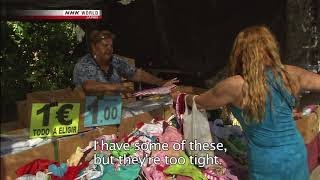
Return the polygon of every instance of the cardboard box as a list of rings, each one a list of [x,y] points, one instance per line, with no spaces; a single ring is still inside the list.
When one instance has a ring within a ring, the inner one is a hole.
[[[84,127],[84,123],[85,103],[85,98],[86,96],[82,88],[75,88],[73,91],[69,88],[66,89],[62,89],[54,91],[45,91],[30,93],[27,96],[27,100],[25,101],[17,102],[18,114],[19,120],[19,124],[22,124],[23,127],[29,127],[30,125],[30,119],[32,107],[32,103],[48,103],[51,98],[55,101],[62,102],[71,102],[80,103],[80,109],[79,128],[79,132],[84,132],[89,130],[93,128],[88,128]],[[122,94],[122,100],[124,104],[127,103],[132,102],[136,100],[135,97],[129,97],[126,95]],[[131,87],[132,86],[133,88],[133,83],[129,82],[125,82],[125,86]],[[105,93],[105,95],[114,95],[111,93]],[[92,95],[98,95],[96,94],[89,94]]]
[[[146,123],[151,122],[152,119],[157,118],[165,119],[166,118],[165,113],[166,109],[167,111],[169,107],[167,106],[163,106],[163,107],[156,109],[152,111],[140,114],[133,117],[122,119],[119,128],[119,138],[123,138],[124,137],[130,133],[136,128],[136,124],[139,122],[143,122]]]
[[[53,143],[49,142],[50,143],[45,144],[20,152],[12,154],[6,154],[1,156],[1,179],[10,180],[17,178],[16,175],[15,171],[20,167],[36,159],[42,159],[55,160],[54,153],[54,148]],[[17,130],[8,132],[6,135],[21,135],[25,134],[26,129],[19,129]]]
[[[117,134],[117,130],[118,131],[116,126],[103,126],[105,127],[100,127],[84,132],[82,132],[76,135],[68,136],[60,138],[57,139],[55,143],[55,149],[56,147],[58,152],[58,156],[57,158],[59,162],[66,162],[66,161],[75,151],[77,147],[85,148],[89,143],[89,142],[102,135],[104,135]]]
[[[58,138],[54,143],[55,149],[58,153],[58,157],[57,158],[58,162],[63,163],[61,162],[66,162],[69,157],[75,152],[77,147],[86,148],[84,147],[88,146],[89,142],[103,135],[107,135],[116,134],[118,133],[118,129],[117,126],[101,126],[103,127],[98,127],[85,132],[80,133],[76,135],[69,136]]]
[[[309,144],[317,135],[319,132],[319,117],[318,113],[311,113],[310,115],[306,116],[303,117],[303,118],[296,121],[297,127],[300,132],[304,138],[305,144]],[[318,112],[320,109],[320,108],[318,108]]]
[[[85,95],[82,89],[83,88],[76,88],[74,89],[68,88],[64,89],[62,89],[51,91],[42,91],[30,93],[27,94],[27,113],[25,117],[26,119],[25,125],[28,127],[30,126],[30,119],[32,108],[32,104],[35,103],[48,103],[53,102],[51,103],[57,102],[61,102],[59,103],[65,102],[80,103],[80,113],[84,113],[84,105]]]
[[[117,126],[103,126],[105,127],[100,127],[93,129],[88,130],[90,131],[80,133],[76,135],[67,136],[55,139],[52,142],[20,152],[12,154],[8,154],[1,156],[1,179],[15,179],[16,177],[15,171],[20,167],[36,159],[46,159],[56,161],[61,163],[66,161],[75,151],[78,146],[84,149],[88,145],[90,141],[102,135],[117,134],[118,130]],[[24,129],[21,129],[9,132],[8,131],[7,135],[14,135],[25,134]]]
[[[19,124],[23,127],[29,127],[29,123],[27,122],[27,118],[26,118],[28,110],[27,112],[27,101],[25,100],[22,101],[18,101],[16,102],[17,108],[17,115],[18,119],[17,119]]]
[[[48,143],[28,150],[13,154],[9,154],[2,156],[1,157],[1,179],[4,179],[9,180],[17,178],[16,175],[15,171],[20,167],[36,159],[43,159],[54,160],[54,156],[53,145],[52,143]]]
[[[1,134],[6,133],[10,133],[10,132],[18,129],[22,129],[23,127],[23,125],[18,121],[9,121],[11,122],[7,122],[1,123]]]

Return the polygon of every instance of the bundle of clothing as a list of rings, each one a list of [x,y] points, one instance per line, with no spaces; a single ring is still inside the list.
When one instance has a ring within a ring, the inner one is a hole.
[[[189,179],[202,180],[238,180],[237,176],[233,175],[237,170],[238,164],[233,161],[232,157],[225,154],[217,155],[219,163],[208,165],[201,167],[197,164],[192,162],[185,149],[178,149],[174,148],[174,144],[179,144],[184,140],[183,122],[183,115],[185,110],[184,99],[181,95],[174,107],[176,110],[176,114],[165,120],[154,119],[149,123],[137,123],[135,129],[128,135],[120,139],[114,134],[101,136],[92,140],[85,148],[78,147],[72,155],[67,160],[67,162],[60,163],[48,160],[38,159],[19,168],[16,172],[18,179],[68,179],[73,180],[96,179],[119,180],[134,180],[138,179],[155,180],[176,179],[185,180]],[[217,120],[212,126],[213,132],[220,142],[222,139],[228,149],[235,151],[235,156],[244,154],[237,151],[238,147],[242,146],[241,141],[233,137],[239,137],[243,135],[241,129],[225,127],[221,121]],[[162,149],[142,148],[154,144],[167,145],[167,149]],[[170,158],[179,159],[184,163],[167,163]],[[107,144],[110,148],[112,144],[117,145],[115,149],[106,148]],[[152,159],[158,159],[157,163],[153,162]],[[130,148],[124,148],[126,144]]]
[[[207,179],[212,180],[235,180],[238,178],[232,175],[226,162],[221,157],[219,160],[220,164],[216,164],[210,167],[200,168],[190,162],[189,158],[183,149],[179,150],[173,150],[173,144],[182,142],[183,136],[180,131],[181,125],[174,116],[165,121],[163,120],[158,121],[154,120],[150,123],[138,123],[135,130],[125,137],[119,140],[116,135],[104,135],[91,141],[87,147],[83,148],[78,147],[65,163],[60,163],[52,161],[40,159],[35,160],[19,168],[16,172],[19,180],[28,179],[79,179],[77,180],[86,179],[131,180],[140,179],[154,180],[173,179],[190,179],[203,180]],[[143,144],[152,143],[168,144],[168,150],[137,150],[137,146]],[[132,158],[149,159],[157,157],[161,160],[157,164],[147,160],[142,163],[131,164],[120,161],[121,157]],[[122,149],[108,150],[103,147],[103,142],[120,144],[127,143],[133,146],[128,150]],[[185,164],[168,164],[165,160],[166,157],[184,158]],[[112,162],[104,163],[96,163],[94,158],[105,159],[112,157]]]
[[[7,135],[3,134],[0,136],[1,146],[0,151],[1,155],[10,154],[8,153],[12,154],[27,150],[32,148],[35,147],[51,142],[51,139],[38,138],[30,139],[29,138],[29,134],[28,129],[24,129],[19,132],[19,135]]]

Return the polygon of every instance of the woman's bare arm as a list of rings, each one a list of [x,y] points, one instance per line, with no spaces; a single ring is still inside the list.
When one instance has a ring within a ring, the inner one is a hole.
[[[308,91],[320,92],[320,75],[306,70],[302,68],[290,65],[286,65],[285,67],[289,74],[294,77],[295,80],[298,81],[300,88],[300,92],[303,91],[307,90]]]
[[[239,100],[241,96],[242,86],[244,81],[243,80],[241,76],[234,76],[229,78],[228,78],[220,82],[213,88],[195,98],[195,104],[196,102],[198,108],[200,109],[204,109],[208,110],[213,109],[217,109],[226,105],[231,104],[232,104],[239,107],[240,106],[240,102]],[[194,95],[188,95],[187,98],[187,104],[192,107],[193,97]]]

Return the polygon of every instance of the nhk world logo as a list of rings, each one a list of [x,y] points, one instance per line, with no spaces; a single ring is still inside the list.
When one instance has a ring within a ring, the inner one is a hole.
[[[100,10],[19,10],[15,11],[14,15],[21,19],[38,20],[79,20],[98,19],[102,19],[102,11]]]
[[[82,16],[101,16],[101,11],[99,10],[64,10],[64,15],[69,16],[69,15]]]

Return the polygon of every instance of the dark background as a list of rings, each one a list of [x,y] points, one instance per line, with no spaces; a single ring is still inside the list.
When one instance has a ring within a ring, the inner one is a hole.
[[[184,84],[203,86],[203,80],[215,75],[217,72],[227,64],[233,41],[237,33],[242,29],[250,25],[265,24],[273,30],[280,42],[282,47],[284,47],[285,32],[285,1],[274,0],[266,1],[256,1],[252,0],[236,1],[219,1],[205,0],[197,2],[196,1],[168,0],[154,1],[146,0],[137,0],[128,6],[124,6],[114,1],[105,5],[103,26],[112,30],[118,36],[115,42],[116,52],[122,55],[135,58],[139,67],[143,67],[148,70],[154,70],[154,72],[162,71],[158,69],[166,70],[165,73],[161,73],[160,76],[178,76],[183,80]],[[171,73],[167,73],[173,70],[178,70],[179,74]],[[89,29],[93,24],[83,25]]]
[[[103,10],[103,20],[98,22],[93,21],[81,22],[74,22],[80,25],[87,32],[94,28],[106,28],[114,32],[117,36],[115,43],[115,52],[121,55],[131,57],[136,59],[137,65],[153,72],[162,72],[166,69],[165,73],[160,73],[160,76],[178,76],[187,84],[203,86],[203,80],[212,76],[227,64],[229,55],[233,41],[237,33],[247,26],[261,24],[268,25],[276,35],[281,45],[281,49],[285,49],[286,21],[286,0],[265,0],[261,1],[249,0],[234,1],[218,0],[187,1],[183,0],[135,0],[130,4],[125,6],[113,0],[103,1],[98,0],[85,2],[76,0],[56,1],[43,0],[36,3],[32,0],[21,1],[17,0],[12,1],[8,1],[6,5],[7,9],[21,7],[25,9],[63,9],[67,8],[74,9],[89,9],[94,8]],[[86,51],[84,42],[78,46],[75,53],[80,56]]]
[[[170,78],[177,77],[181,80],[182,84],[203,87],[212,87],[216,81],[206,84],[204,80],[213,79],[221,79],[221,75],[228,62],[229,54],[234,40],[238,32],[244,28],[252,25],[263,24],[268,25],[279,41],[283,63],[304,66],[311,63],[315,64],[320,58],[319,45],[312,49],[305,49],[301,47],[313,44],[316,36],[320,38],[319,31],[315,33],[310,30],[314,25],[320,29],[320,0],[241,0],[237,1],[225,0],[205,0],[197,1],[175,0],[136,0],[128,5],[123,5],[115,0],[26,0],[1,0],[1,22],[20,20],[9,15],[11,9],[103,9],[103,21],[73,21],[77,24],[88,34],[92,29],[108,29],[116,34],[115,47],[115,53],[136,59],[136,65],[163,78]],[[18,80],[8,81],[1,76],[1,89],[1,99],[7,99],[1,103],[1,121],[15,118],[8,118],[6,114],[15,114],[15,102],[25,99],[25,94],[33,91],[64,88],[71,85],[72,69],[78,58],[87,53],[86,37],[72,49],[72,54],[61,53],[61,44],[55,44],[55,38],[60,38],[58,42],[64,44],[60,34],[53,34],[44,33],[43,37],[47,36],[49,43],[45,48],[53,52],[41,66],[37,78],[26,81],[21,76],[26,73],[29,64],[24,64],[24,59],[16,57],[19,61],[4,58],[4,66],[1,71],[8,67],[17,67],[9,72],[19,76]],[[8,35],[2,23],[1,28],[2,49],[11,43],[6,41]],[[34,31],[41,27],[41,21],[29,21]],[[41,82],[46,82],[52,80],[53,86],[40,87]],[[56,70],[63,70],[62,75],[52,73],[53,66]],[[16,48],[10,48],[11,55],[16,53]],[[59,62],[55,61],[52,57],[60,57]],[[19,95],[14,94],[19,91]],[[16,82],[19,86],[12,83]],[[38,83],[39,87],[34,86]],[[302,27],[306,28],[305,32]]]

